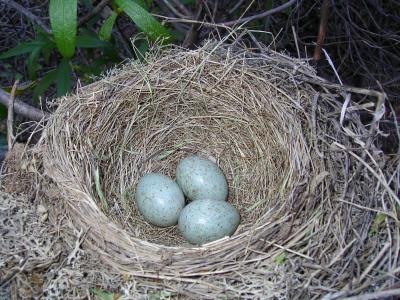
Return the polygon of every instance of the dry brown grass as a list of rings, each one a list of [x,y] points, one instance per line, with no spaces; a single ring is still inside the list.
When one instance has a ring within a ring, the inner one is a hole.
[[[222,43],[209,43],[195,51],[156,48],[144,63],[131,62],[90,86],[77,89],[76,94],[60,99],[54,104],[59,106],[48,122],[41,145],[46,175],[56,182],[67,204],[67,211],[75,226],[87,230],[86,246],[101,254],[103,260],[121,272],[127,272],[148,285],[150,290],[163,290],[191,297],[215,298],[220,296],[251,298],[319,297],[331,291],[333,297],[389,288],[397,282],[399,257],[398,196],[399,181],[398,154],[391,157],[383,155],[375,141],[378,134],[384,95],[373,91],[334,85],[319,78],[307,63],[266,49],[251,49]],[[146,224],[137,211],[133,195],[138,178],[148,172],[160,172],[173,177],[177,161],[194,152],[216,161],[227,176],[230,192],[228,201],[238,208],[243,222],[233,236],[197,248],[184,242],[175,228],[162,229]],[[359,118],[360,110],[373,116],[371,123],[364,125]],[[343,107],[343,100],[348,95],[362,100]]]

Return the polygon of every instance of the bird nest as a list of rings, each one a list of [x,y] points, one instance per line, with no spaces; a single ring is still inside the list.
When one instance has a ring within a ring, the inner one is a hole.
[[[75,227],[87,230],[85,245],[99,254],[106,263],[146,284],[150,290],[193,297],[292,297],[301,284],[302,296],[311,297],[324,293],[361,288],[372,280],[378,287],[394,279],[387,275],[398,259],[398,236],[397,157],[384,155],[379,149],[379,123],[386,95],[373,91],[336,85],[323,80],[306,61],[291,58],[267,49],[249,49],[233,44],[210,42],[194,52],[175,48],[155,49],[142,61],[129,62],[91,85],[77,89],[75,94],[55,100],[57,108],[47,123],[42,142],[45,173],[56,183],[66,204],[65,208]],[[240,211],[241,223],[235,234],[199,247],[191,245],[183,240],[176,227],[160,228],[146,223],[136,207],[134,194],[138,178],[149,172],[159,172],[174,178],[177,164],[181,159],[193,153],[215,161],[226,175],[229,187],[228,201]],[[382,275],[374,281],[375,274]]]

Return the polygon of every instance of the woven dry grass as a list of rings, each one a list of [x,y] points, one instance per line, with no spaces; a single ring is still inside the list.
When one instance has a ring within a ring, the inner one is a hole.
[[[237,44],[209,43],[197,51],[183,51],[179,49],[154,49],[144,62],[130,62],[94,84],[76,90],[76,94],[56,100],[57,109],[47,124],[42,142],[45,172],[58,186],[67,204],[67,211],[75,227],[87,229],[85,245],[100,254],[105,262],[122,272],[126,272],[149,285],[149,290],[162,290],[190,297],[214,298],[223,296],[249,298],[313,298],[331,292],[331,298],[388,288],[398,282],[399,249],[398,194],[399,182],[398,155],[387,156],[380,151],[377,142],[385,95],[374,91],[334,85],[321,79],[307,63],[266,49],[247,49]],[[242,222],[235,235],[196,248],[184,242],[175,228],[160,229],[145,223],[137,211],[133,195],[139,177],[148,172],[160,172],[173,177],[177,161],[194,152],[216,161],[227,176],[230,191],[229,200],[241,212]],[[360,121],[360,112],[371,117],[366,124]]]

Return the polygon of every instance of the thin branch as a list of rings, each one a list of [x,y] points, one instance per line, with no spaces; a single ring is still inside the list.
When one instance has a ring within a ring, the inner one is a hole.
[[[321,16],[320,20],[319,31],[317,41],[317,45],[315,49],[314,54],[313,56],[314,60],[320,60],[321,58],[321,50],[323,46],[325,38],[326,33],[326,29],[328,22],[330,1],[328,0],[324,0],[322,4],[321,11]]]
[[[259,14],[244,18],[241,18],[237,20],[220,23],[216,24],[219,25],[230,26],[248,22],[263,18],[270,15],[277,13],[286,9],[293,5],[298,0],[290,0],[284,4],[275,8],[269,10]]]
[[[167,16],[168,17],[162,16],[167,19],[180,20],[187,20],[183,18],[178,18],[172,17],[176,15],[174,15],[162,0],[156,0],[155,2]],[[171,23],[173,27],[177,30],[181,32],[186,33],[188,29],[183,27],[181,24],[175,24],[178,23],[187,23],[185,22],[177,22],[175,23]],[[154,14],[153,14],[155,16],[159,16]],[[189,18],[191,17],[190,15]]]
[[[13,117],[14,111],[15,95],[19,81],[18,78],[14,83],[12,88],[11,93],[8,104],[7,126],[7,133],[8,149],[12,150],[11,149],[13,145],[14,138],[13,129]]]
[[[39,121],[46,117],[48,117],[48,115],[40,110],[32,106],[25,103],[17,98],[15,98],[14,103],[14,112],[28,118],[28,119],[36,121]],[[11,95],[3,90],[1,88],[0,91],[0,103],[8,107],[11,99]]]
[[[34,22],[40,26],[44,31],[50,34],[51,34],[51,32],[50,28],[45,25],[40,18],[32,13],[27,9],[21,5],[12,0],[0,0],[0,2],[2,2],[16,10],[18,12],[24,15],[33,22]]]
[[[218,28],[222,28],[229,29],[231,25],[234,25],[242,23],[248,22],[268,16],[281,11],[289,7],[294,4],[298,0],[291,0],[286,3],[280,6],[270,10],[263,13],[248,17],[239,19],[238,20],[219,23],[215,23],[199,21],[188,19],[178,18],[161,15],[157,14],[153,14],[153,16],[167,20],[167,22],[174,24],[175,23],[180,23],[199,24],[203,26]]]
[[[198,37],[198,32],[201,25],[202,24],[196,23],[198,24],[192,24],[190,28],[186,34],[184,41],[182,45],[185,48],[192,48],[197,41]],[[194,15],[195,20],[199,21],[201,19],[203,7],[203,3],[201,0],[197,0],[196,3],[197,11],[195,17]]]
[[[235,11],[242,5],[245,0],[239,0],[234,6],[234,7],[229,10],[228,13],[231,14]]]
[[[400,294],[400,289],[392,289],[394,290],[389,290],[376,292],[368,294],[363,294],[361,295],[344,298],[341,299],[345,300],[363,300],[382,299],[397,296],[399,296]]]
[[[171,0],[180,10],[181,11],[186,15],[188,16],[192,15],[192,12],[188,9],[178,0]]]
[[[186,18],[190,16],[191,15],[185,15],[180,12],[167,0],[163,0],[164,3],[168,8],[174,15],[182,18]]]
[[[78,23],[78,26],[80,26],[88,21],[97,14],[107,5],[110,0],[102,0],[93,10],[81,18]]]

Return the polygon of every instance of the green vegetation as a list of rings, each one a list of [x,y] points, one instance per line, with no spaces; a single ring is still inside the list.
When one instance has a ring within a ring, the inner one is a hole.
[[[115,48],[115,44],[112,38],[112,30],[119,15],[126,14],[146,36],[151,41],[161,41],[167,44],[173,40],[173,36],[169,29],[165,27],[153,17],[149,10],[150,1],[136,0],[116,0],[110,4],[114,8],[109,16],[105,19],[98,32],[93,31],[87,24],[78,25],[78,5],[77,0],[49,0],[49,13],[51,28],[51,34],[37,27],[35,40],[23,42],[11,49],[0,54],[0,60],[20,55],[26,55],[26,63],[29,79],[33,81],[28,87],[33,90],[34,99],[39,99],[52,84],[56,84],[57,97],[70,92],[72,79],[74,74],[82,80],[87,81],[93,76],[97,76],[109,66],[122,60]],[[90,64],[82,64],[78,58],[77,51]],[[142,41],[139,49],[146,49],[146,42]],[[85,6],[92,6],[91,1],[82,1]],[[97,20],[98,16],[90,18]]]

